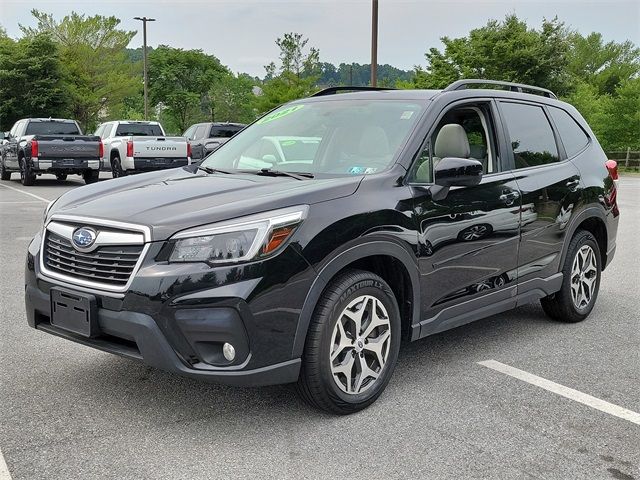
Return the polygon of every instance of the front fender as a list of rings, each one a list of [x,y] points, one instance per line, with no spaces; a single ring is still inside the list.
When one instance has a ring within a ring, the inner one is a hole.
[[[338,272],[350,264],[365,257],[376,256],[389,256],[401,262],[404,266],[409,275],[412,291],[412,327],[419,324],[420,318],[420,291],[418,263],[414,253],[399,244],[385,239],[361,239],[362,241],[342,248],[337,252],[332,253],[329,260],[318,267],[318,274],[307,294],[299,319],[293,346],[292,358],[302,357],[308,329],[315,307],[322,293],[333,278]]]

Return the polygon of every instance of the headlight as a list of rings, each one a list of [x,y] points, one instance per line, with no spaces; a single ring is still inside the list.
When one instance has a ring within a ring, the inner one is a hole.
[[[268,212],[239,219],[196,228],[181,232],[171,238],[176,241],[169,259],[170,262],[204,262],[217,264],[226,263],[235,263],[262,258],[273,254],[280,250],[307,215],[308,207],[305,205]]]

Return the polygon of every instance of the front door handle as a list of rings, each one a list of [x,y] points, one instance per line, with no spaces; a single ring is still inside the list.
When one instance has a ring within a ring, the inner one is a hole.
[[[573,179],[575,180],[571,180],[566,183],[566,187],[568,187],[572,192],[577,190],[577,189],[580,184],[580,180],[578,179]]]
[[[506,191],[498,198],[508,206],[511,206],[520,196],[520,194],[516,191]]]

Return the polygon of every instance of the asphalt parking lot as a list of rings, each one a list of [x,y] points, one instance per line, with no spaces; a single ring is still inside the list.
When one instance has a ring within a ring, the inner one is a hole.
[[[449,478],[640,479],[640,335],[640,243],[640,177],[621,177],[619,197],[621,218],[615,262],[604,272],[598,302],[589,320],[580,324],[560,324],[548,321],[537,303],[404,346],[398,366],[385,394],[371,408],[350,417],[335,417],[317,412],[300,402],[290,386],[242,389],[202,383],[147,368],[141,364],[68,342],[27,327],[23,303],[23,262],[28,243],[40,225],[45,202],[83,184],[78,179],[60,183],[49,177],[34,187],[22,187],[17,180],[0,183],[0,451],[0,479],[132,479],[331,478]],[[562,394],[564,390],[509,375],[486,365],[506,365],[606,402],[600,410]],[[617,415],[614,407],[626,409],[627,417]]]

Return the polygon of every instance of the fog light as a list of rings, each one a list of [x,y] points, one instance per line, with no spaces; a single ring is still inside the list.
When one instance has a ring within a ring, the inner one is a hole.
[[[234,359],[236,354],[235,349],[230,343],[224,343],[223,346],[223,354],[226,360],[231,361],[235,360]]]

